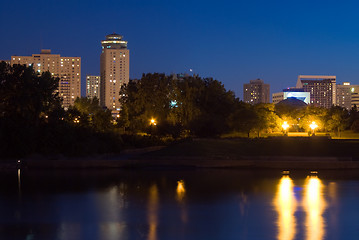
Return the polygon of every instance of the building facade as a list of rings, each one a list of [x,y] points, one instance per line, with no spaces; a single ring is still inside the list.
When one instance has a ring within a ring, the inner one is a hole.
[[[345,108],[349,110],[355,106],[359,107],[359,85],[352,85],[348,82],[345,82],[341,85],[337,84],[337,105],[341,107]]]
[[[310,93],[308,92],[304,92],[304,90],[302,89],[291,88],[289,89],[283,89],[283,92],[275,93],[272,94],[272,101],[275,105],[276,104],[281,101],[290,98],[294,98],[302,101],[306,103],[306,104],[310,104]]]
[[[101,41],[102,47],[102,51],[100,59],[100,70],[101,74],[100,89],[100,105],[107,108],[111,110],[113,116],[117,116],[119,112],[121,106],[119,101],[120,95],[119,93],[122,85],[128,83],[129,79],[129,50],[127,47],[127,41],[122,40],[122,36],[114,33],[106,36],[106,40]]]
[[[341,84],[338,84],[336,85],[337,89],[336,102],[337,106],[339,106],[345,108],[349,110],[351,108],[352,94],[352,88],[355,87],[348,82],[344,82],[341,86]]]
[[[81,97],[81,57],[63,57],[58,54],[51,54],[51,50],[45,49],[47,50],[42,49],[40,54],[32,54],[32,56],[11,56],[11,65],[18,64],[30,66],[33,66],[34,70],[40,74],[45,71],[49,71],[53,77],[59,78],[59,95],[63,101],[63,107],[66,109],[73,104],[77,97]]]
[[[330,108],[332,105],[336,105],[336,98],[337,100],[336,91],[336,76],[316,75],[299,75],[298,78],[296,88],[303,88],[305,92],[310,92],[310,104],[316,105],[320,107]]]
[[[243,87],[243,101],[247,103],[253,104],[264,103],[269,103],[270,101],[270,86],[269,84],[265,84],[262,79],[257,79],[255,80],[250,80],[250,83],[244,84]]]
[[[351,107],[352,109],[355,105],[358,109],[359,107],[359,85],[352,85],[351,88]]]
[[[86,97],[91,98],[95,97],[99,99],[100,97],[99,89],[100,83],[100,76],[95,76],[87,75],[86,78]]]

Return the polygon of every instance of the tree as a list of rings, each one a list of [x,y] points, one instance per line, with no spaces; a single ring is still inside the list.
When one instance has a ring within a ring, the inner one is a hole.
[[[149,132],[150,128],[149,122],[151,118],[155,118],[157,122],[157,128],[163,130],[158,132],[172,132],[176,135],[182,131],[188,130],[198,136],[214,136],[224,132],[228,128],[227,119],[234,109],[235,102],[238,101],[235,97],[233,92],[226,90],[221,82],[210,78],[204,79],[197,76],[190,76],[178,79],[162,74],[155,73],[153,74],[144,74],[140,80],[132,81],[122,87],[120,94],[123,96],[120,100],[122,107],[120,115],[128,116],[130,131],[145,131]],[[163,128],[166,126],[167,130]]]
[[[262,131],[272,132],[275,129],[279,128],[280,124],[280,118],[276,114],[274,110],[274,104],[266,104],[262,103],[254,106],[255,111],[257,115],[257,119],[256,124],[254,128],[257,132],[259,138]]]
[[[311,131],[310,126],[311,123],[314,122],[318,125],[318,129],[325,129],[326,125],[325,117],[327,112],[327,109],[321,107],[317,107],[312,105],[308,105],[307,107],[300,110],[298,124],[300,128],[307,132]]]
[[[248,138],[250,137],[250,132],[258,125],[259,121],[259,117],[256,112],[253,106],[249,104],[243,102],[239,102],[236,106],[234,111],[233,112],[228,118],[228,123],[231,130],[248,133],[247,134]]]
[[[0,66],[0,149],[3,154],[11,154],[24,155],[35,150],[39,143],[39,139],[43,138],[41,129],[44,124],[51,123],[54,125],[60,121],[63,113],[61,106],[61,101],[58,95],[58,79],[52,77],[49,72],[45,72],[40,75],[35,72],[32,67],[28,67],[24,65],[17,65],[11,66],[1,61]]]
[[[51,112],[59,109],[61,102],[57,92],[59,79],[57,78],[53,78],[49,72],[45,72],[40,75],[35,73],[32,67],[27,67],[24,65],[14,65],[13,67],[1,61],[0,66],[0,94],[1,98],[0,103],[0,113],[2,118],[17,122],[26,123],[33,126],[38,126],[41,120],[48,118]]]
[[[341,131],[345,130],[349,125],[349,114],[347,110],[346,109],[339,106],[333,106],[327,111],[326,120],[326,127],[328,131],[332,131],[334,132],[336,131],[338,136],[340,137],[341,135]]]
[[[169,97],[171,80],[164,74],[153,73],[155,74],[143,74],[141,80],[135,80],[131,81],[127,84],[122,86],[120,93],[121,97],[120,100],[122,107],[120,114],[120,116],[123,114],[124,110],[128,111],[128,118],[130,122],[129,129],[134,132],[139,131],[146,131],[149,127],[149,122],[151,118],[155,118],[159,122],[166,119],[170,108],[170,99]]]
[[[99,101],[97,97],[91,98],[82,97],[76,99],[73,106],[71,106],[67,112],[67,121],[76,125],[92,128],[97,131],[104,132],[112,129],[113,128],[111,111],[107,109],[102,109],[99,105]]]

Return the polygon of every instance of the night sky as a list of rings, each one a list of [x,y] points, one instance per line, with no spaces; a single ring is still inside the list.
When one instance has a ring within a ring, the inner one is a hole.
[[[50,49],[55,53],[65,56],[82,56],[82,91],[84,95],[85,79],[86,74],[98,75],[101,49],[100,41],[108,34],[115,32],[124,36],[130,50],[130,78],[140,78],[143,73],[153,72],[174,73],[189,73],[189,69],[203,77],[212,77],[221,81],[227,89],[233,90],[242,100],[242,85],[252,79],[260,78],[271,85],[271,92],[277,92],[287,87],[295,85],[298,74],[313,74],[336,75],[338,84],[348,80],[353,84],[359,84],[359,3],[355,1],[295,1],[261,1],[257,0],[239,1],[197,1],[146,0],[110,1],[43,0],[37,1],[4,1],[0,1],[0,59],[10,59],[10,55],[28,55],[39,53],[41,49]]]

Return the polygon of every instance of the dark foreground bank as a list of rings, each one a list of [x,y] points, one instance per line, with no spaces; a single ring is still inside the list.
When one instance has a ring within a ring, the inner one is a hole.
[[[125,151],[120,154],[111,154],[72,158],[56,157],[34,157],[23,159],[9,160],[1,162],[1,168],[64,168],[70,169],[85,168],[161,168],[167,169],[192,168],[269,168],[286,170],[297,169],[359,169],[359,140],[335,140],[324,138],[270,138],[268,139],[197,139],[175,144],[165,147],[155,147]]]

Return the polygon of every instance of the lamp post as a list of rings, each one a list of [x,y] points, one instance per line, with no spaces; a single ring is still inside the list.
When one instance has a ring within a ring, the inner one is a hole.
[[[284,131],[284,136],[287,136],[288,135],[287,130],[289,126],[287,122],[288,121],[284,121],[284,124],[283,122],[282,127]]]
[[[312,130],[312,136],[315,136],[315,130],[318,126],[315,122],[314,120],[310,125],[309,125]]]

